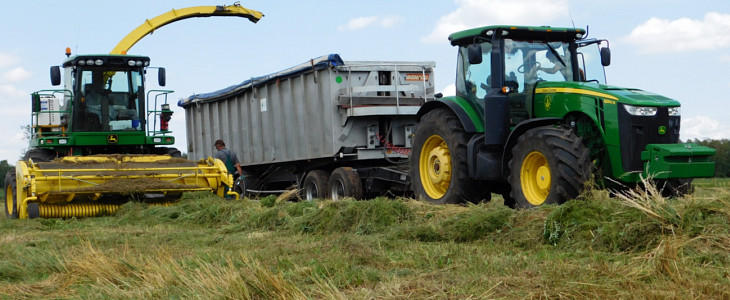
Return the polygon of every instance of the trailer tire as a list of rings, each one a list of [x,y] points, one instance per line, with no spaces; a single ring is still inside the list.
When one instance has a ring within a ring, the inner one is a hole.
[[[315,199],[325,199],[329,197],[329,180],[330,176],[328,172],[323,170],[313,170],[308,173],[305,177],[302,184],[302,197],[307,201],[311,201]]]
[[[512,150],[513,156],[509,163],[510,168],[508,181],[511,185],[511,198],[514,199],[516,208],[531,208],[547,204],[560,204],[579,195],[582,191],[585,183],[589,178],[592,165],[590,161],[589,150],[582,144],[582,140],[569,129],[550,126],[545,126],[532,129],[521,135]]]
[[[17,201],[16,190],[16,172],[14,169],[7,172],[5,178],[4,184],[5,198],[5,207],[6,217],[10,219],[17,219],[18,217]]]
[[[339,167],[333,171],[328,180],[328,188],[332,201],[338,201],[343,199],[346,197],[351,197],[360,200],[363,198],[363,187],[358,173],[350,167]]]
[[[470,202],[478,202],[484,193],[481,189],[485,186],[478,184],[479,181],[470,178],[468,171],[467,145],[469,138],[461,123],[454,113],[444,107],[427,112],[421,119],[415,130],[410,158],[410,168],[413,191],[418,198],[434,204],[452,204]]]

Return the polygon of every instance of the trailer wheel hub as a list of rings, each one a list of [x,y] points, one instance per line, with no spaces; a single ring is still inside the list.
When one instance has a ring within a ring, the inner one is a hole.
[[[419,160],[419,171],[421,180],[425,191],[431,198],[436,199],[443,197],[449,187],[451,178],[451,160],[449,148],[445,142],[440,136],[434,135],[427,139],[423,146]]]

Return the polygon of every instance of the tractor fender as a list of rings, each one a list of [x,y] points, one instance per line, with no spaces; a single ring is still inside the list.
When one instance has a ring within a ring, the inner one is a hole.
[[[560,125],[564,119],[553,117],[549,117],[547,118],[538,118],[526,120],[518,124],[510,133],[505,144],[504,149],[504,154],[502,158],[502,162],[503,170],[508,170],[508,164],[512,156],[512,149],[515,145],[520,136],[524,134],[529,130],[538,127],[552,125]]]
[[[425,114],[435,109],[439,108],[446,107],[456,115],[465,131],[468,133],[475,133],[484,131],[483,121],[479,114],[463,98],[457,97],[445,97],[432,101],[426,102],[419,110],[417,114],[417,119],[419,122]]]

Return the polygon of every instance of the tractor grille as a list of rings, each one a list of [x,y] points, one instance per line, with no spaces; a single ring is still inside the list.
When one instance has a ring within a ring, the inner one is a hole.
[[[670,144],[679,142],[680,120],[679,116],[669,116],[667,107],[659,107],[656,115],[651,117],[641,116],[633,116],[628,113],[621,103],[618,112],[620,145],[622,160],[622,166],[625,171],[643,171],[643,164],[640,157],[641,152],[645,150],[647,144]],[[660,134],[660,127],[665,126],[666,130],[665,134]]]

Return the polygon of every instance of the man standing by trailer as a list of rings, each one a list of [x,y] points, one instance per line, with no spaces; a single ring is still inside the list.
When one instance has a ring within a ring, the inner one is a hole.
[[[240,165],[239,161],[235,152],[226,148],[225,143],[222,139],[215,140],[214,146],[217,151],[214,157],[223,161],[229,173],[233,174],[234,180],[239,176],[243,175]],[[230,187],[226,186],[226,195]],[[237,171],[238,176],[235,175],[237,174],[233,171]]]

